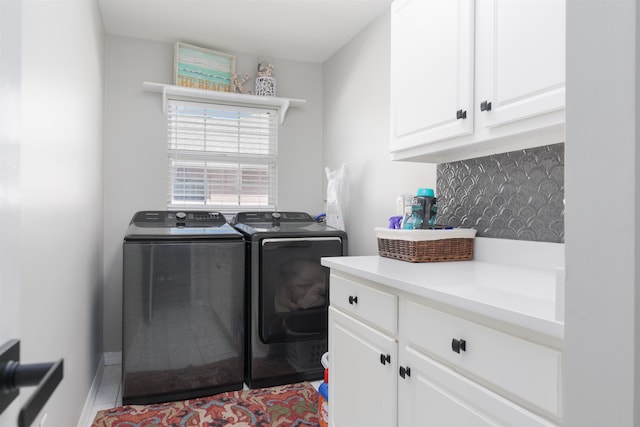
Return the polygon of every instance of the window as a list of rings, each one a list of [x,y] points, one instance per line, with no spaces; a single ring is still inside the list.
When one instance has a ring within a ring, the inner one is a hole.
[[[168,100],[168,170],[169,174],[168,197],[168,208],[211,209],[226,212],[235,212],[240,210],[275,209],[276,202],[277,132],[277,110],[171,100]]]

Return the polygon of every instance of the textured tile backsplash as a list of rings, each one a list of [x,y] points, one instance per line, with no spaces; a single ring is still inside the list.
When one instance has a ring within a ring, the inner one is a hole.
[[[548,146],[540,147],[456,162],[439,164],[437,170],[438,223],[453,226],[476,228],[478,237],[489,237],[522,240],[564,243],[564,144],[555,144]]]

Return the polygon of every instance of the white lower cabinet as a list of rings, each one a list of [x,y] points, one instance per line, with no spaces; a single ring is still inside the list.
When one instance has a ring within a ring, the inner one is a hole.
[[[330,426],[360,427],[392,427],[396,425],[396,400],[397,342],[394,338],[379,332],[359,321],[354,319],[331,307],[329,313],[330,331],[330,354],[329,359],[339,361],[331,366],[329,372],[330,394],[329,392]]]
[[[329,326],[330,426],[337,427],[379,426],[390,427],[465,426],[556,426],[561,424],[561,378],[562,350],[531,341],[527,333],[517,334],[518,329],[506,325],[511,334],[497,329],[495,323],[490,326],[460,312],[453,313],[431,305],[429,300],[416,297],[370,281],[332,271],[331,276]]]
[[[400,360],[405,371],[409,370],[410,374],[399,380],[398,389],[398,426],[516,426],[520,427],[535,426],[553,426],[556,425],[515,404],[458,373],[446,366],[435,361],[416,349],[406,346],[400,351]]]

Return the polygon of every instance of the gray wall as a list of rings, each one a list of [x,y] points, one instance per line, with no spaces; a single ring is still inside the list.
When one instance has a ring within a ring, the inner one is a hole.
[[[129,222],[137,210],[166,209],[166,129],[165,118],[161,110],[161,94],[142,92],[143,81],[172,84],[173,76],[173,44],[162,43],[108,35],[106,39],[105,76],[105,89],[104,208],[104,322],[105,328],[104,348],[106,352],[121,351],[121,310],[122,240]],[[324,176],[322,158],[322,69],[320,65],[273,58],[279,96],[308,100],[304,106],[289,109],[285,123],[279,130],[278,210],[300,210],[315,214],[323,211]],[[240,75],[255,75],[258,57],[235,52],[227,52],[236,56],[236,69]],[[223,52],[222,47],[208,46]]]
[[[78,421],[102,352],[102,176],[104,35],[96,1],[76,1],[36,2],[22,1],[22,19],[15,23],[21,35],[12,41],[21,45],[21,84],[2,87],[2,97],[10,93],[20,98],[19,122],[20,194],[13,201],[19,208],[19,224],[3,223],[0,227],[18,227],[18,237],[13,249],[18,255],[20,301],[17,319],[21,341],[21,362],[26,363],[51,362],[64,357],[64,378],[34,424],[47,414],[47,426],[74,426]],[[8,411],[0,415],[0,427],[15,427],[17,411],[35,389],[31,387],[23,389]]]
[[[389,217],[396,214],[396,197],[402,193],[414,194],[419,187],[436,187],[436,165],[392,162],[389,155],[389,114],[390,15],[387,11],[323,64],[324,94],[324,151],[325,165],[334,170],[346,163],[348,173],[348,197],[345,204],[345,221],[349,239],[349,255],[377,255],[377,244],[374,227],[387,227]]]

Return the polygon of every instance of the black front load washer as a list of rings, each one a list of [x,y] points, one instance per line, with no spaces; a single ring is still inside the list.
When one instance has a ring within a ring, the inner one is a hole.
[[[244,274],[245,243],[242,235],[229,225],[221,213],[199,211],[183,212],[161,211],[143,211],[135,214],[125,235],[123,247],[123,353],[122,368],[123,404],[146,404],[187,399],[243,388]]]
[[[245,383],[252,388],[265,387],[323,378],[323,369],[320,358],[327,349],[329,269],[320,264],[320,257],[344,256],[347,252],[347,236],[345,232],[314,221],[309,214],[301,212],[242,212],[237,214],[231,222],[244,236],[246,241],[246,308]]]

